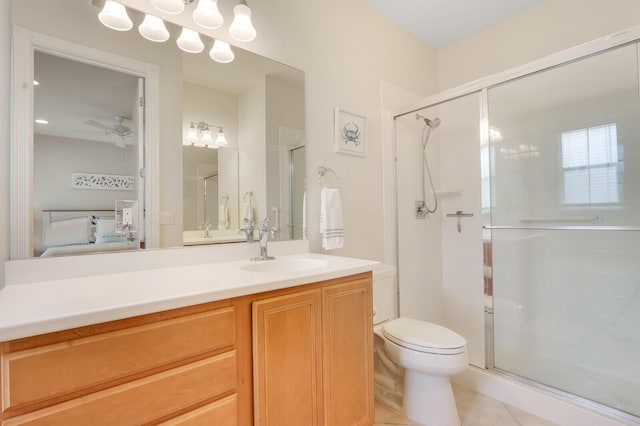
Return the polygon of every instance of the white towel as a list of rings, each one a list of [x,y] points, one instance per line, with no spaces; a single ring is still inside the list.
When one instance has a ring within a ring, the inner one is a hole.
[[[303,194],[302,213],[302,239],[306,240],[307,238],[307,197],[306,190]]]
[[[321,193],[320,222],[320,232],[322,236],[322,247],[326,250],[334,249],[343,247],[344,242],[343,216],[339,190],[338,188],[322,188]]]
[[[221,202],[219,206],[218,217],[218,229],[228,229],[229,225],[229,219],[228,208],[225,202]]]

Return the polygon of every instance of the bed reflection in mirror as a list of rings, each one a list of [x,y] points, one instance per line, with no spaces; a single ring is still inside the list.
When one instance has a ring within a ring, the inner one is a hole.
[[[116,230],[115,222],[115,200],[143,200],[138,170],[142,167],[142,134],[141,105],[137,101],[142,79],[132,75],[36,51],[34,55],[34,77],[37,82],[34,92],[34,118],[33,152],[34,169],[33,192],[33,256],[55,256],[107,251],[138,249],[144,241],[143,233],[129,233]],[[139,206],[138,224],[142,224],[143,207]]]

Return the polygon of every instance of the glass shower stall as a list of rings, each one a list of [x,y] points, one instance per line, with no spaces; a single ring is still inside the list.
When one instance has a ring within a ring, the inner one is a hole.
[[[492,297],[493,335],[493,367],[640,417],[640,117],[638,45],[631,43],[488,88],[488,149],[484,151],[486,181],[483,208],[489,220],[485,227],[491,254],[487,265],[491,274],[486,281]]]
[[[471,363],[519,381],[523,381],[597,410],[638,422],[640,417],[640,53],[640,28],[635,34],[625,34],[628,40],[604,39],[483,80],[472,88],[457,89],[432,97],[433,101],[395,116],[395,148],[398,221],[398,258],[401,315],[440,323],[467,337]],[[423,126],[416,115],[440,122],[427,147],[441,204],[440,211],[423,221],[414,218],[413,204],[422,197],[419,182],[422,153],[419,142]],[[475,215],[462,220],[457,232],[451,215],[458,210]]]

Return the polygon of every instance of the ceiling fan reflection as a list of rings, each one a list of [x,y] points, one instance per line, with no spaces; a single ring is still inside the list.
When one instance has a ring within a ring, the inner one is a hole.
[[[131,137],[133,134],[132,130],[127,126],[123,124],[124,120],[128,118],[121,116],[114,116],[115,123],[111,125],[106,125],[97,121],[93,120],[88,120],[84,121],[84,124],[91,126],[104,131],[107,136],[116,136],[116,146],[121,147],[125,146],[125,137]]]

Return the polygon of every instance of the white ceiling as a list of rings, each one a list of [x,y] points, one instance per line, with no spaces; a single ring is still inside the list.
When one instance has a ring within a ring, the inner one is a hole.
[[[434,48],[441,48],[507,19],[543,2],[545,0],[362,0],[376,9]]]

